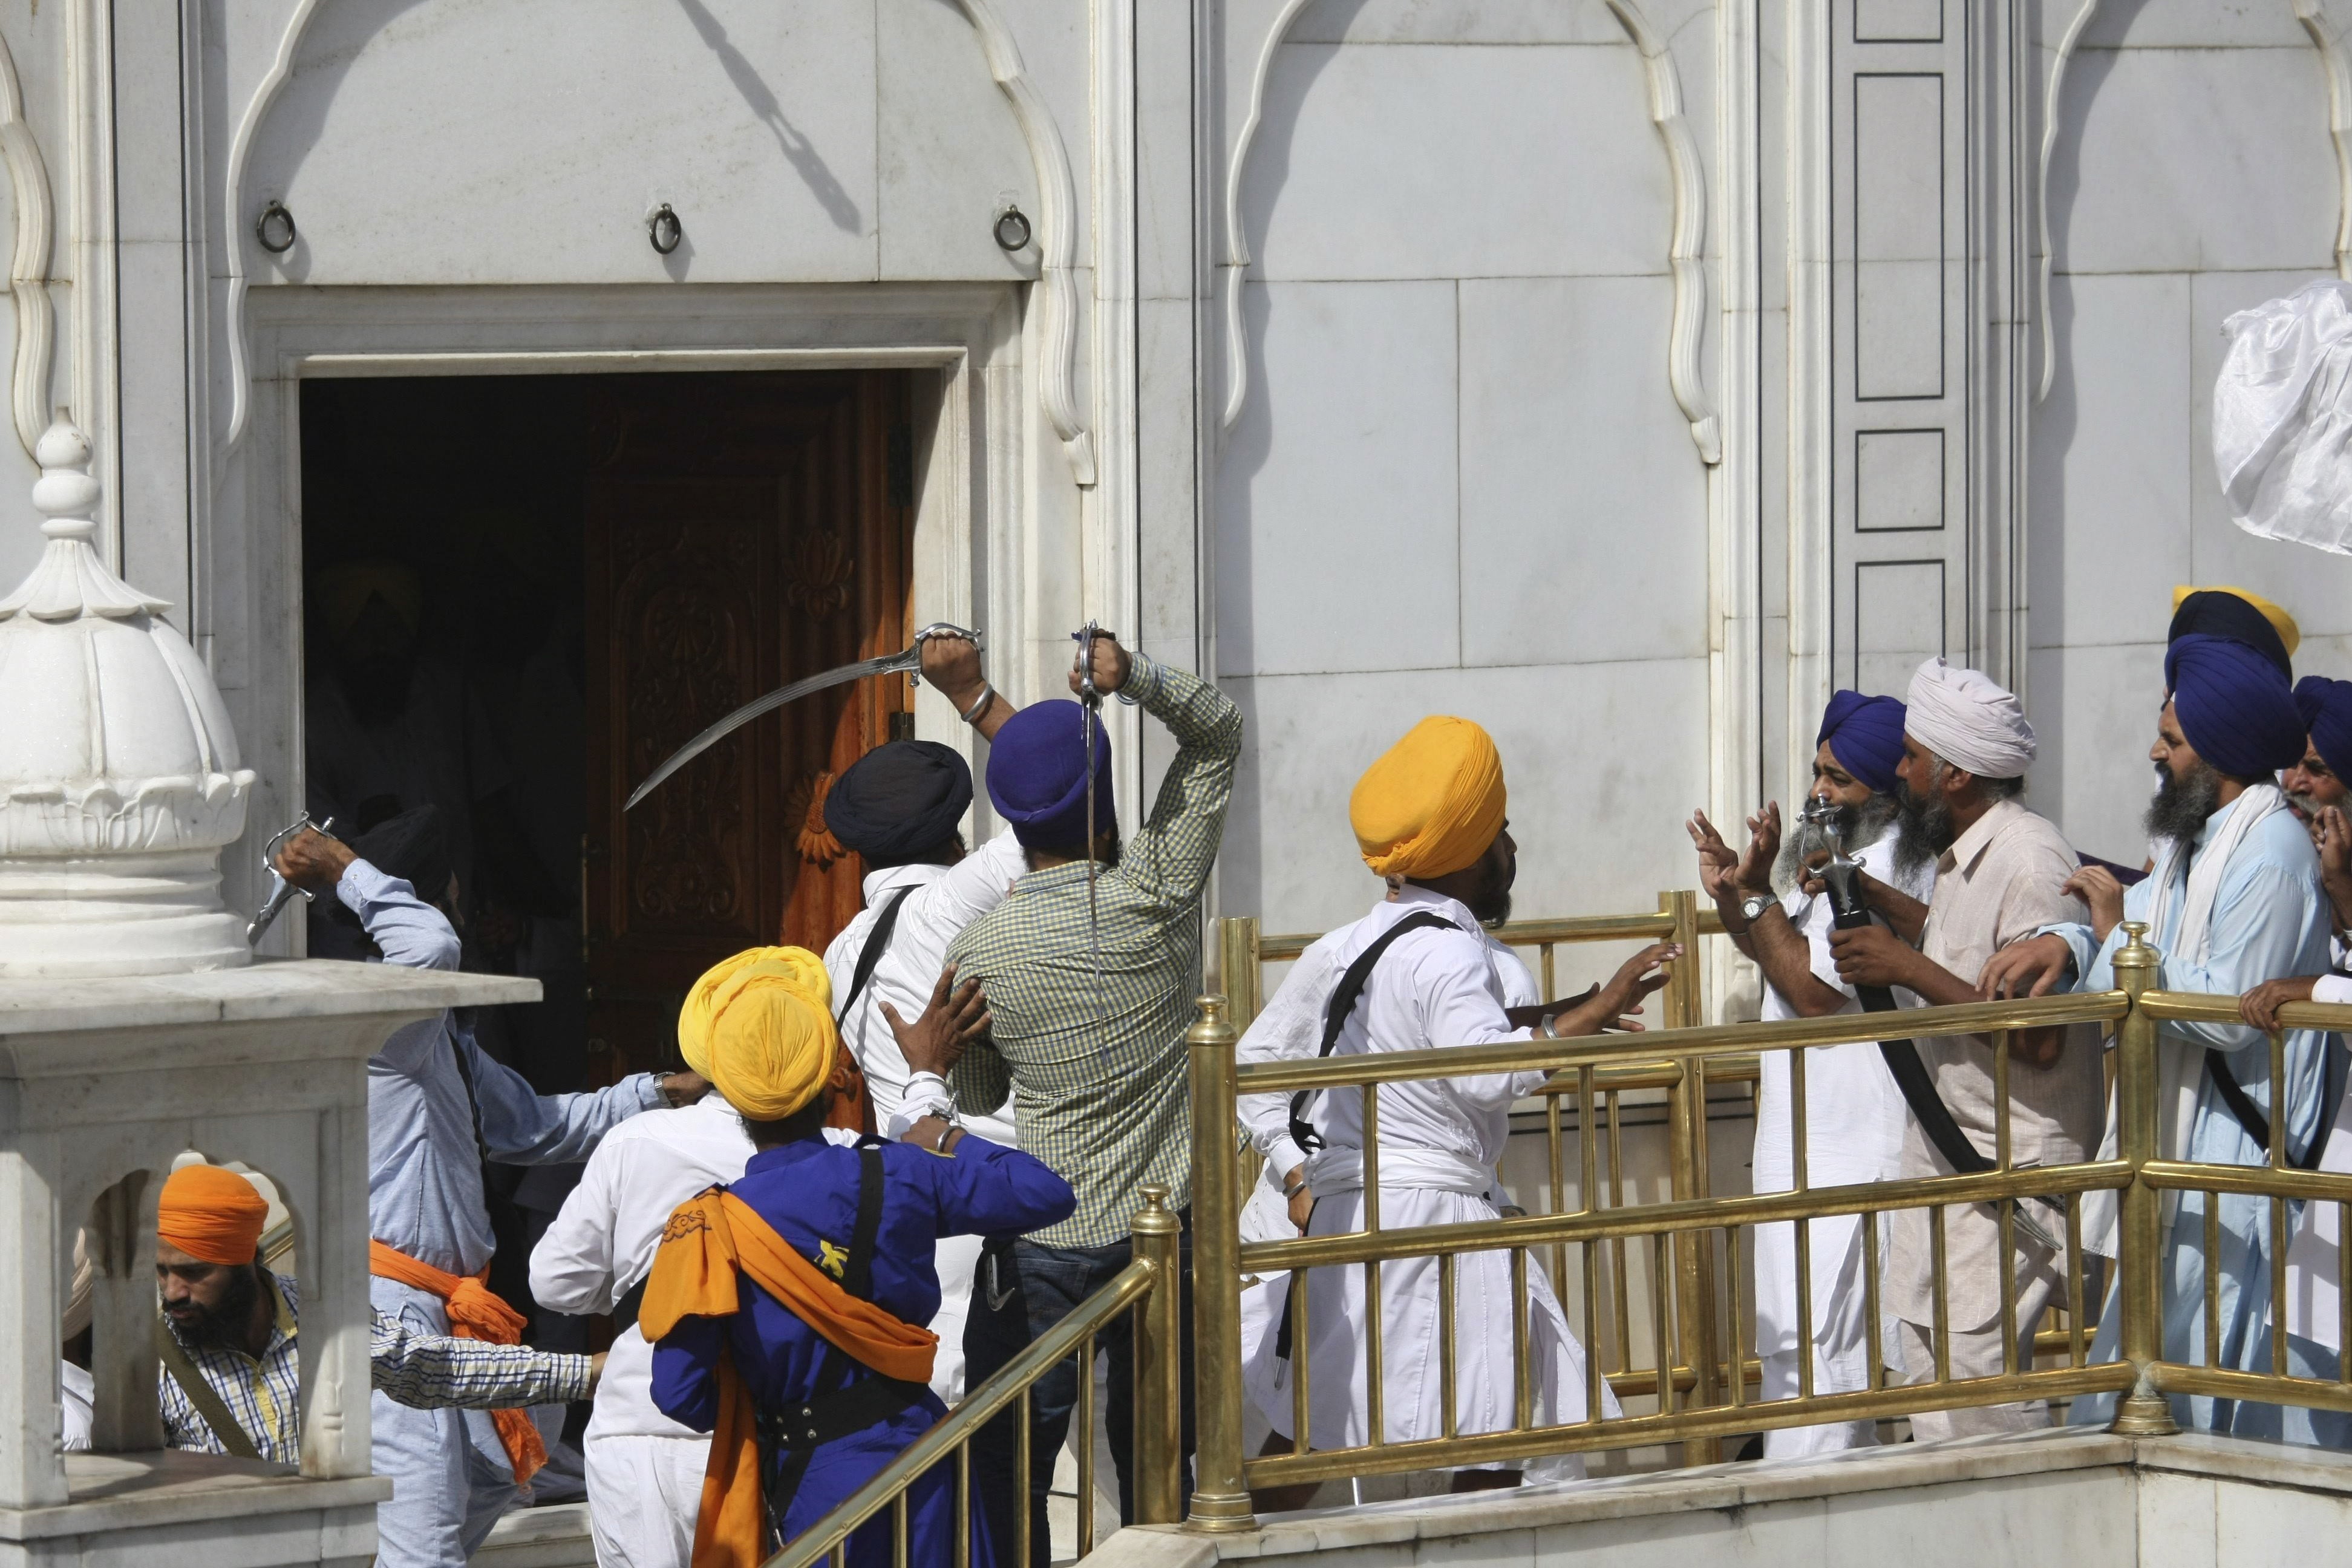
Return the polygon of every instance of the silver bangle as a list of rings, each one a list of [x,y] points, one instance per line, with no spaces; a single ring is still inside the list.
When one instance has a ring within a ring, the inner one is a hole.
[[[992,684],[984,681],[982,693],[971,709],[961,715],[962,721],[968,724],[975,724],[992,704],[997,695]]]

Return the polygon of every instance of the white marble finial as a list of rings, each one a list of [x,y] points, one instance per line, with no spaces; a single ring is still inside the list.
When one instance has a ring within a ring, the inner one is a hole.
[[[100,489],[89,471],[91,449],[86,436],[61,412],[35,447],[43,473],[33,488],[34,505],[46,518],[41,530],[49,542],[33,573],[0,605],[0,621],[23,612],[44,621],[71,620],[87,614],[119,619],[168,609],[170,602],[138,592],[109,569],[93,546],[97,530],[93,516]]]
[[[100,485],[90,471],[91,447],[83,433],[61,416],[36,444],[42,473],[32,492],[47,542],[37,568],[0,606],[0,979],[182,972],[235,967],[250,960],[242,921],[221,907],[218,851],[241,835],[253,772],[239,767],[235,737],[211,673],[176,629],[157,616],[169,603],[138,592],[109,569],[94,547]]]

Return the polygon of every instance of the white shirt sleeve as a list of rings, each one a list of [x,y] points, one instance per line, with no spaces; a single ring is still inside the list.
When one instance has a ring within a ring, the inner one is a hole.
[[[1237,1044],[1237,1064],[1311,1058],[1318,1047],[1324,1010],[1339,978],[1335,949],[1350,928],[1343,927],[1309,945]],[[1290,1134],[1290,1095],[1259,1094],[1241,1097],[1236,1110],[1255,1146],[1280,1179],[1305,1162],[1306,1156]]]
[[[610,1311],[620,1293],[615,1278],[615,1230],[620,1209],[616,1186],[622,1145],[605,1143],[590,1155],[581,1177],[530,1256],[529,1279],[533,1298],[543,1307],[562,1313],[588,1314]]]
[[[2317,978],[2315,984],[2312,1000],[2317,1003],[2329,1004],[2352,1003],[2352,975],[2331,973]]]

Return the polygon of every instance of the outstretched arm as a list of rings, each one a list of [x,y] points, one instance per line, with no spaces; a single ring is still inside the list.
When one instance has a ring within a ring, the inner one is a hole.
[[[542,1404],[565,1404],[589,1396],[604,1357],[541,1352],[530,1346],[415,1333],[383,1311],[372,1311],[372,1385],[400,1404],[419,1408],[459,1407],[479,1409],[513,1408]]]

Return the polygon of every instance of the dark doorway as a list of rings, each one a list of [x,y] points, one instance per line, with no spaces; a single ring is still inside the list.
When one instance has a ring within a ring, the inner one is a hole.
[[[551,1093],[676,1064],[675,1019],[681,996],[703,968],[740,948],[782,942],[820,950],[859,908],[860,865],[824,834],[820,803],[835,774],[907,721],[904,680],[864,680],[761,720],[700,757],[631,814],[625,795],[674,747],[738,704],[799,676],[907,644],[913,510],[911,374],[898,371],[306,381],[300,400],[309,808],[348,837],[393,811],[432,802],[448,821],[469,966],[537,976],[548,999],[480,1022],[482,1041]],[[336,952],[356,934],[322,902],[311,910],[312,952]]]

